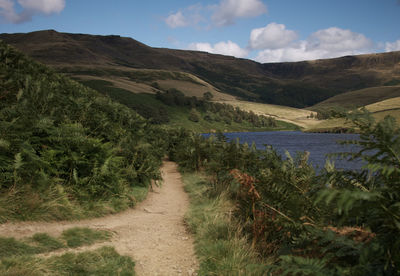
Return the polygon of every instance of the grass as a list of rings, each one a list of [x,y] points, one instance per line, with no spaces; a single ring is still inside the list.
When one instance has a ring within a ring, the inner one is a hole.
[[[232,213],[234,206],[224,194],[217,196],[209,196],[208,190],[210,186],[207,183],[203,175],[196,174],[183,174],[183,180],[185,184],[185,189],[189,194],[191,201],[190,209],[185,218],[186,222],[193,233],[195,238],[195,250],[200,262],[199,275],[264,275],[267,267],[261,263],[257,256],[242,233],[239,224],[235,222]]]
[[[285,121],[293,125],[304,128],[308,128],[318,123],[317,119],[310,118],[306,118],[313,112],[309,110],[277,105],[258,103],[254,102],[240,101],[225,101],[224,103],[230,104],[236,107],[238,107],[246,111],[252,111],[257,114],[260,114],[270,116],[278,120]]]
[[[21,241],[19,241],[14,238],[8,238],[0,237],[0,259],[2,259],[6,257],[15,256],[30,255],[42,253],[44,252],[39,247],[33,246]]]
[[[7,258],[2,260],[0,264],[0,275],[26,276],[47,275],[127,275],[135,275],[134,269],[135,263],[128,257],[119,255],[113,247],[103,247],[93,251],[88,251],[80,253],[67,253],[60,256],[55,256],[48,258],[40,258],[31,256]]]
[[[79,247],[85,245],[89,245],[111,239],[111,233],[103,230],[95,230],[88,228],[72,228],[64,231],[59,238],[52,237],[45,233],[37,233],[31,237],[20,240],[13,238],[8,238],[0,237],[0,275],[87,275],[134,275],[134,262],[128,257],[121,256],[111,247],[105,247],[92,251],[87,251],[80,253],[67,253],[60,256],[54,256],[46,258],[36,256],[37,254],[51,252],[61,249]]]
[[[132,207],[139,202],[145,199],[147,195],[148,188],[144,187],[131,187],[126,197],[116,197],[108,200],[88,201],[80,204],[70,199],[67,194],[61,186],[52,187],[39,193],[28,186],[22,187],[15,187],[0,195],[0,223],[4,223],[8,221],[35,221],[39,220],[43,221],[66,220],[70,220],[87,218],[98,217],[119,212]]]
[[[393,98],[400,96],[400,86],[384,86],[380,87],[374,87],[353,91],[352,91],[337,95],[326,100],[313,106],[311,109],[315,110],[319,108],[326,108],[338,106],[350,108],[355,108],[364,106],[368,105],[385,100]]]
[[[112,234],[110,232],[103,230],[95,230],[88,228],[70,228],[72,229],[65,230],[59,238],[52,237],[45,233],[37,233],[31,237],[20,240],[13,238],[0,237],[0,260],[6,257],[20,256],[33,255],[53,251],[64,248],[74,248],[86,245],[90,245],[99,242],[105,241],[110,239]]]
[[[66,246],[64,242],[56,238],[50,236],[46,233],[35,233],[37,234],[33,235],[31,239],[33,243],[36,243],[38,247],[42,249],[44,251],[52,251],[60,249],[67,247]]]
[[[111,238],[111,233],[107,231],[101,230],[95,230],[88,228],[70,228],[72,229],[65,230],[62,234],[61,238],[66,241],[67,246],[71,248],[79,247],[85,245],[91,245],[97,242],[101,241],[105,241]]]
[[[365,106],[366,109],[371,112],[373,117],[378,121],[383,120],[387,115],[391,116],[395,118],[397,122],[400,122],[400,97],[396,97],[381,101]],[[350,128],[353,126],[344,118],[336,118],[334,119],[322,120],[311,128],[306,131],[313,132],[327,132],[331,131],[335,129],[339,129],[345,127]]]
[[[189,112],[188,108],[174,106],[169,108],[170,121],[166,126],[173,128],[177,128],[181,127],[200,133],[206,133],[219,131],[226,132],[240,132],[247,131],[254,132],[267,131],[290,130],[298,130],[299,128],[293,124],[282,121],[277,121],[277,127],[253,127],[250,123],[246,122],[239,123],[231,122],[231,124],[227,124],[224,122],[217,122],[215,121],[209,122],[201,118],[199,122],[193,122],[189,120],[188,116]],[[203,116],[203,111],[199,113]]]

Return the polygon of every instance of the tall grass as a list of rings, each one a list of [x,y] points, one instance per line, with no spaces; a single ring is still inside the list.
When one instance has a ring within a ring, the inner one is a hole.
[[[225,194],[212,196],[208,193],[209,185],[206,181],[204,176],[197,174],[183,174],[183,180],[185,184],[185,189],[189,194],[191,201],[190,211],[186,215],[186,221],[195,237],[195,249],[200,261],[199,275],[262,275],[266,273],[266,266],[261,263],[256,254],[250,246],[239,225],[232,216],[235,207]]]

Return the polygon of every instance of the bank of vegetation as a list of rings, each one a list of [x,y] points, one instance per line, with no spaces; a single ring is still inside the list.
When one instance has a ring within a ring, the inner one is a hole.
[[[0,47],[0,100],[0,222],[12,220],[47,220],[80,218],[90,216],[97,216],[119,211],[132,206],[143,196],[150,181],[160,179],[159,169],[165,150],[162,130],[153,126],[135,112],[123,105],[114,102],[110,99],[33,61],[1,42]]]
[[[360,140],[346,142],[356,144],[362,149],[356,154],[349,155],[348,158],[362,158],[367,164],[361,171],[337,171],[332,164],[327,163],[323,172],[317,175],[314,169],[307,161],[307,155],[283,158],[270,148],[260,151],[246,144],[242,145],[235,141],[227,143],[223,136],[208,139],[188,133],[176,132],[175,136],[176,142],[170,148],[170,157],[178,163],[184,171],[194,171],[203,172],[208,176],[206,184],[202,184],[202,194],[210,204],[203,210],[212,210],[211,205],[223,198],[228,197],[232,205],[231,222],[224,225],[215,224],[220,218],[225,221],[223,213],[213,215],[204,222],[198,221],[193,230],[197,236],[197,249],[202,259],[201,269],[209,269],[211,260],[206,255],[217,250],[226,265],[235,255],[222,245],[236,237],[238,233],[232,225],[240,224],[240,233],[258,254],[259,262],[263,264],[264,273],[274,275],[400,275],[400,269],[400,223],[400,130],[393,119],[389,117],[377,124],[369,114],[354,115],[353,122],[360,129]],[[251,263],[235,262],[238,266],[225,266],[224,268],[214,265],[218,275],[231,275],[240,271],[260,276],[260,266],[250,266]],[[209,247],[203,248],[208,238],[197,231],[202,227],[215,234],[210,234]],[[190,222],[200,216],[192,210]],[[215,264],[215,253],[212,258]]]

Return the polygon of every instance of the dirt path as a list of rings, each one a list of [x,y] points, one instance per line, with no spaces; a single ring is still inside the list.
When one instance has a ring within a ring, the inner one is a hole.
[[[73,227],[88,227],[96,229],[112,230],[115,234],[111,241],[86,248],[91,249],[105,245],[113,245],[120,254],[130,256],[136,263],[136,271],[138,275],[193,275],[198,266],[193,247],[193,241],[186,229],[183,221],[183,217],[189,206],[188,195],[184,192],[182,182],[176,164],[172,162],[164,162],[162,172],[164,181],[161,188],[155,188],[154,192],[150,192],[146,200],[133,209],[118,214],[95,219],[85,220],[74,222],[33,222],[11,223],[0,225],[0,236],[20,238],[32,235],[39,232],[44,232],[54,236],[60,235],[63,230]],[[80,247],[79,251],[86,249]]]

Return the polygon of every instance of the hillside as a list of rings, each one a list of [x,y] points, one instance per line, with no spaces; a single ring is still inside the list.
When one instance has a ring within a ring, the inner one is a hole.
[[[0,128],[0,223],[11,220],[56,220],[98,216],[123,210],[133,205],[146,193],[147,187],[152,179],[160,179],[159,167],[164,154],[165,136],[162,129],[151,125],[142,117],[132,110],[107,98],[96,91],[88,88],[28,58],[13,48],[0,41]]]
[[[388,99],[400,97],[400,86],[382,86],[376,87],[367,88],[359,90],[352,91],[337,95],[315,105],[310,109],[317,110],[321,108],[326,108],[340,106],[347,108],[356,108],[368,105]]]
[[[154,48],[150,47],[132,39],[118,36],[97,36],[93,35],[61,33],[51,30],[22,34],[1,34],[0,39],[18,48],[35,59],[56,68],[62,72],[81,77],[104,77],[118,79],[119,83],[128,80],[147,85],[151,84],[149,80],[141,80],[136,77],[142,69],[162,70],[188,73],[210,84],[218,91],[248,100],[295,107],[304,107],[311,106],[338,94],[349,91],[372,87],[381,86],[388,83],[394,85],[400,82],[400,52],[343,57],[334,59],[303,62],[262,64],[249,60],[201,52]],[[135,68],[135,72],[125,73]],[[161,80],[152,78],[152,82]]]

